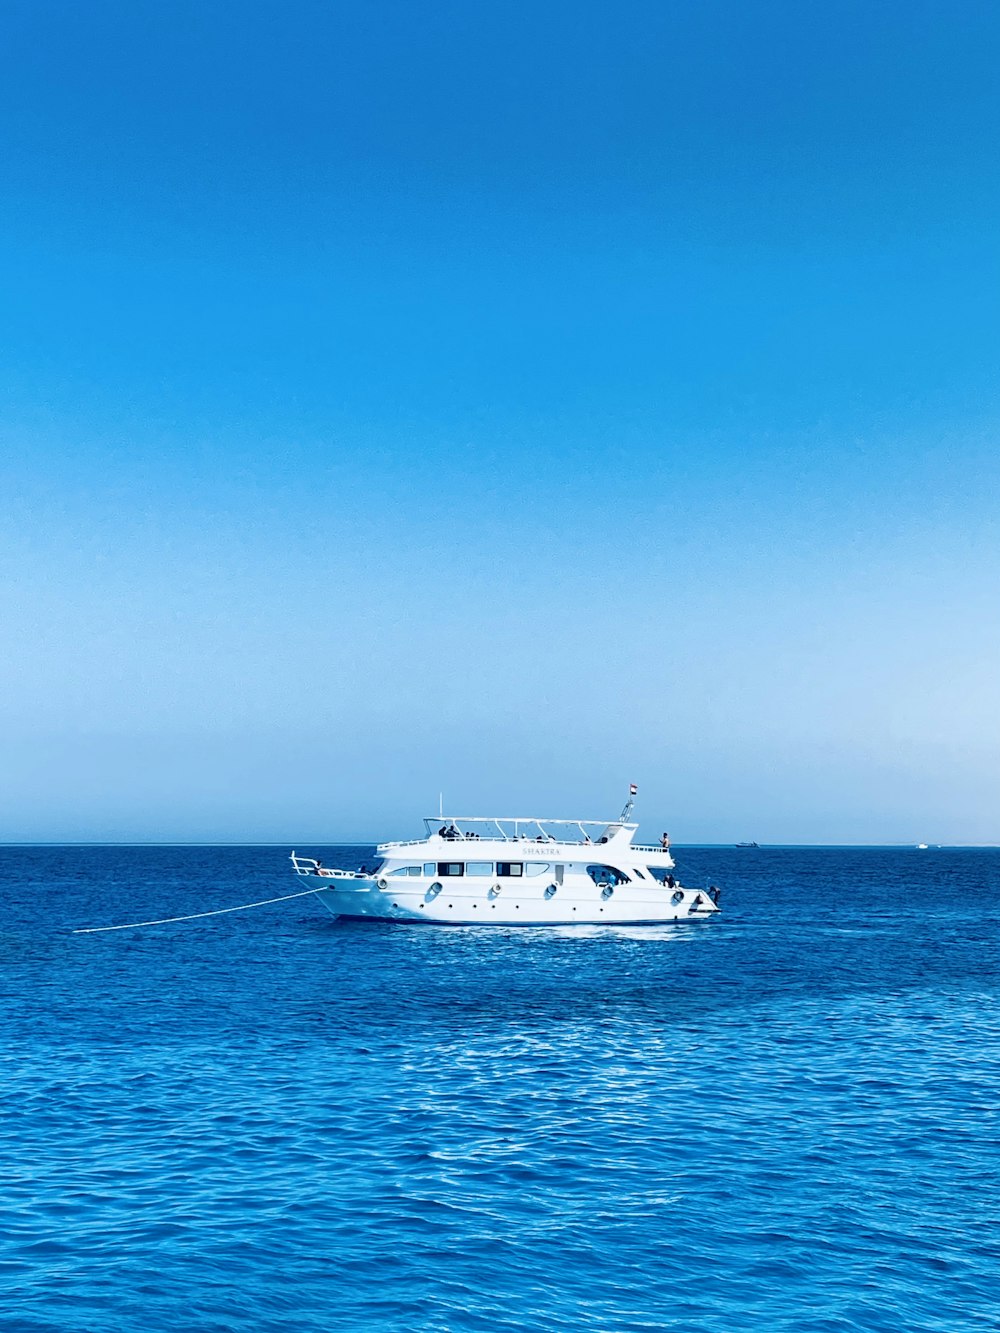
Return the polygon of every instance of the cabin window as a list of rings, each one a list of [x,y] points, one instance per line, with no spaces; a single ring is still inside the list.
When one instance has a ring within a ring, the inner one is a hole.
[[[456,876],[460,876],[464,874],[464,863],[437,863],[437,873],[439,877]]]
[[[525,864],[525,874],[528,876],[537,876],[546,873],[549,869],[549,863],[542,863],[533,862]]]
[[[436,867],[437,863],[423,863],[423,876],[433,878],[437,872]]]
[[[406,876],[415,877],[420,876],[422,872],[422,867],[417,864],[412,866],[400,867],[390,872],[390,877],[402,877]]]
[[[493,862],[466,862],[466,874],[470,876],[488,877],[493,875]]]
[[[604,864],[593,864],[587,866],[587,873],[595,883],[601,886],[609,885],[614,886],[622,883],[629,882],[629,876],[617,868]]]
[[[499,862],[497,865],[497,873],[498,877],[519,877],[523,875],[523,864],[518,862]]]

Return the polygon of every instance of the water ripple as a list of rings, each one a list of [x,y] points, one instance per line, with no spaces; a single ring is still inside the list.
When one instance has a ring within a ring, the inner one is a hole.
[[[784,1333],[960,1333],[997,1328],[995,1286],[1000,1264],[1000,932],[994,908],[998,852],[686,852],[687,870],[726,884],[726,918],[707,927],[562,931],[416,930],[335,925],[297,905],[152,931],[71,937],[73,924],[178,914],[281,890],[282,853],[253,849],[6,849],[0,855],[6,916],[1,942],[0,1284],[11,1294],[4,1332],[222,1330],[576,1331],[708,1333],[744,1327]]]

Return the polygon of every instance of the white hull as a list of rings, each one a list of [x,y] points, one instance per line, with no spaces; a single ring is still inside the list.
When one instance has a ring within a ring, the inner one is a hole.
[[[627,822],[635,787],[620,818],[609,822],[471,816],[425,818],[425,838],[379,844],[377,864],[358,871],[324,867],[318,859],[291,853],[295,875],[305,878],[332,916],[343,919],[457,925],[550,926],[614,924],[639,925],[703,920],[718,914],[718,890],[688,889],[676,882],[668,834],[663,834],[659,844],[641,845],[632,842],[638,825]]]
[[[644,924],[704,920],[719,911],[706,892],[678,887],[671,889],[659,884],[647,888],[636,883],[618,884],[610,894],[591,882],[580,888],[565,885],[546,898],[544,883],[521,882],[494,892],[496,886],[464,880],[444,885],[437,891],[404,882],[381,889],[373,878],[338,879],[336,887],[325,888],[323,878],[310,874],[307,881],[318,889],[316,895],[333,916],[344,919],[458,925],[540,926],[545,925]]]

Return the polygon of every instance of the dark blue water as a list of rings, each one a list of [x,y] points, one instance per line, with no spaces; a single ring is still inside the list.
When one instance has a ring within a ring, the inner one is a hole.
[[[672,927],[550,931],[336,925],[311,898],[219,918],[143,930],[73,936],[70,927],[180,914],[295,891],[284,849],[0,849],[0,1088],[0,1326],[5,1332],[323,1330],[597,1330],[603,1333],[874,1330],[947,1333],[1000,1328],[1000,853],[972,851],[679,851],[687,883],[722,883],[724,920]]]

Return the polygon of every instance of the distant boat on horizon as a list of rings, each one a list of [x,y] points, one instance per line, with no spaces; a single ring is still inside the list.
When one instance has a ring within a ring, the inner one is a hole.
[[[759,848],[759,844],[755,841],[746,841],[742,842],[738,842],[734,847],[741,849],[755,849]]]

